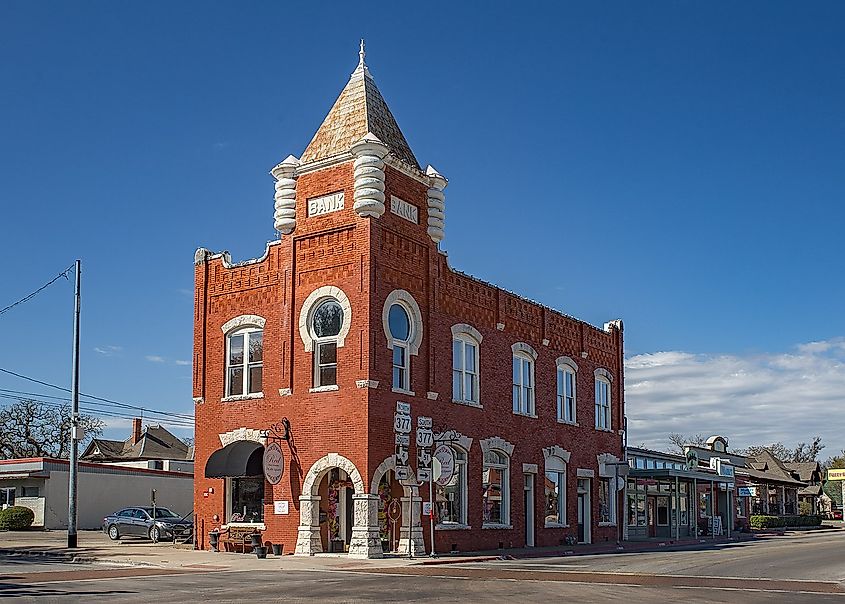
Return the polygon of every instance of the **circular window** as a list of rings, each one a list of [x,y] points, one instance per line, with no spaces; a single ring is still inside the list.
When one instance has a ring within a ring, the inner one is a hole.
[[[409,317],[405,309],[399,304],[393,304],[390,308],[388,318],[388,323],[391,335],[395,339],[401,341],[407,341],[410,335],[410,322]]]
[[[312,323],[312,329],[315,336],[319,338],[337,336],[340,332],[343,321],[343,310],[339,303],[332,298],[321,303],[314,313]]]

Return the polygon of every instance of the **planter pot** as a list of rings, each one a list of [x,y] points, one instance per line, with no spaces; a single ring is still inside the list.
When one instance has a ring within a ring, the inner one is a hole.
[[[262,537],[260,533],[252,533],[250,536],[251,540],[251,544],[253,548],[257,547],[262,545]]]
[[[283,544],[272,544],[272,552],[274,556],[279,556],[283,555]]]
[[[329,544],[329,553],[344,553],[344,540],[331,540]]]
[[[219,545],[219,532],[215,531],[210,531],[208,535],[209,539],[209,543],[211,550],[215,552],[219,551],[218,547]]]
[[[255,546],[254,550],[256,554],[257,558],[262,559],[266,558],[267,554],[267,549],[269,549],[265,546]]]

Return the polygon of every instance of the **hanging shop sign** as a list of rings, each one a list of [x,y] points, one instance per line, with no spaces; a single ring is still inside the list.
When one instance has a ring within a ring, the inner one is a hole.
[[[444,486],[448,484],[452,478],[455,468],[455,457],[451,447],[442,444],[435,449],[432,463],[432,467],[435,482],[440,486]]]
[[[284,456],[280,446],[277,442],[271,442],[265,445],[265,450],[263,456],[263,465],[265,478],[270,484],[275,485],[280,482],[284,472]]]
[[[738,496],[743,497],[757,497],[757,487],[752,486],[750,487],[738,487]]]
[[[693,470],[698,467],[699,459],[697,452],[693,450],[687,450],[686,455],[686,470]]]

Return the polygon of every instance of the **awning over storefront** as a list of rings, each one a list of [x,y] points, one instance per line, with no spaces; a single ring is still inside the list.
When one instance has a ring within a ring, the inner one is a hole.
[[[205,469],[205,478],[211,478],[261,476],[263,472],[263,460],[264,446],[258,442],[246,440],[240,440],[231,443],[225,447],[214,452],[207,461]]]
[[[629,469],[628,478],[635,478],[661,480],[673,479],[676,478],[688,480],[695,480],[707,482],[733,482],[733,478],[723,476],[719,476],[715,474],[691,470],[678,470],[667,468],[661,468],[657,469]]]

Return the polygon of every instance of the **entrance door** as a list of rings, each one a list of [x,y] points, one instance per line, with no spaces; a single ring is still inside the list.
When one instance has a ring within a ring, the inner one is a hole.
[[[590,479],[580,478],[578,480],[577,508],[578,538],[578,543],[591,543],[591,518]]]
[[[534,538],[534,474],[524,474],[524,498],[526,547],[532,547],[535,545]]]
[[[648,537],[656,537],[655,516],[655,497],[647,497],[647,521]]]

